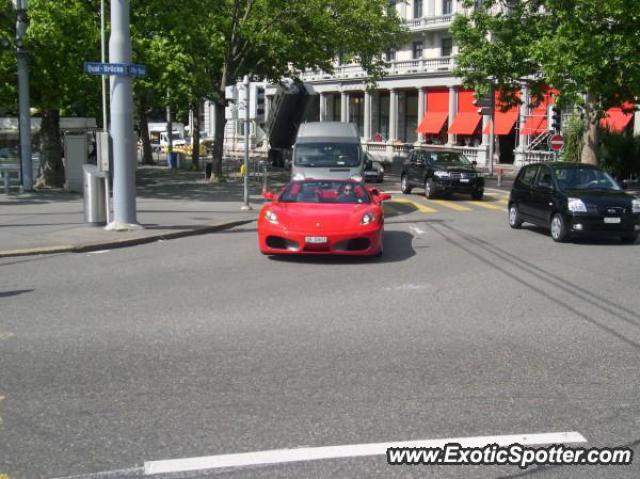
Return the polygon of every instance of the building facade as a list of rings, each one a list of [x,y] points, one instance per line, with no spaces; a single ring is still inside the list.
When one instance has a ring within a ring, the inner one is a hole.
[[[385,52],[385,59],[388,63],[387,75],[370,90],[366,88],[366,73],[359,64],[336,64],[334,72],[310,71],[300,72],[301,79],[319,94],[315,120],[352,122],[358,125],[364,147],[383,160],[403,156],[412,148],[422,145],[462,150],[470,160],[476,160],[481,167],[490,168],[489,149],[491,115],[481,116],[473,102],[475,92],[461,88],[461,79],[453,75],[457,50],[448,28],[455,14],[464,12],[460,0],[410,0],[391,2],[411,32],[411,40],[399,50]],[[523,104],[503,112],[498,104],[493,116],[495,141],[493,164],[512,164],[519,166],[530,161],[539,161],[554,158],[547,145],[551,124],[548,120],[553,101],[553,94],[548,94],[540,105],[530,107],[526,83],[519,92]],[[237,125],[228,120],[226,134],[228,148],[234,148],[239,134]],[[275,93],[275,88],[267,88],[267,98]]]

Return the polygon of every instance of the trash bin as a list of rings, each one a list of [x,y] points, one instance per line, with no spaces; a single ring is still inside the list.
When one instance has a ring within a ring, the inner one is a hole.
[[[107,204],[105,194],[105,179],[108,177],[106,172],[99,171],[96,165],[88,164],[83,165],[84,218],[85,222],[96,225],[102,225],[106,224],[107,212]]]

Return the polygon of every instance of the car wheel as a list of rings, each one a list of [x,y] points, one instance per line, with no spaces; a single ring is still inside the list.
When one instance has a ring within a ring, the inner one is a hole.
[[[552,216],[550,226],[550,230],[552,239],[557,242],[565,242],[568,236],[566,225],[564,220],[561,214],[557,213]]]
[[[410,194],[412,190],[412,189],[409,185],[407,176],[403,174],[401,178],[401,190],[403,194]]]
[[[424,185],[425,193],[425,197],[429,199],[433,199],[436,195],[434,181],[430,178],[429,178],[425,180],[425,187]]]
[[[483,198],[483,190],[477,190],[473,192],[472,192],[471,196],[473,200],[482,200]]]
[[[633,233],[625,234],[621,236],[621,241],[625,243],[632,244],[636,242],[638,238],[639,234],[636,232]]]
[[[515,229],[519,229],[522,225],[523,222],[520,217],[516,204],[512,203],[509,208],[508,217],[509,224],[511,228]]]

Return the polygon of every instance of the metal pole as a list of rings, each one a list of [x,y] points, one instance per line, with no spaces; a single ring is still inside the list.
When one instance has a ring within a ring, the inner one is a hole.
[[[102,75],[101,79],[102,81],[102,99],[103,127],[103,131],[108,132],[108,121],[106,85],[107,77],[106,75]],[[101,24],[101,62],[104,63],[106,62],[106,55],[105,32],[105,23],[104,0],[101,0],[101,8],[100,12]]]
[[[494,171],[494,153],[495,141],[494,128],[495,106],[495,95],[493,85],[490,90],[491,99],[490,114],[489,119],[490,123],[489,125],[490,129],[489,134],[489,155],[490,175],[493,175]]]
[[[23,43],[24,36],[28,25],[27,10],[27,0],[16,0],[17,20],[16,27],[17,65],[19,100],[19,124],[20,146],[20,163],[22,186],[23,191],[32,191],[33,187],[32,155],[31,146],[30,94],[29,89],[28,52]]]
[[[101,76],[102,96],[103,130],[103,132],[108,133],[108,120],[107,101],[106,86],[107,78],[106,74]],[[105,13],[104,0],[101,0],[100,11],[101,35],[101,62],[106,64]],[[110,199],[110,186],[109,181],[111,172],[107,171],[104,179],[105,183],[106,217],[107,224],[110,224],[112,220],[111,216]]]
[[[250,210],[252,209],[249,203],[249,169],[248,171],[249,163],[249,133],[250,123],[249,114],[250,92],[250,85],[249,76],[245,74],[243,85],[244,83],[245,92],[244,125],[244,142],[245,140],[244,150],[244,203],[241,209],[244,210]]]
[[[111,93],[111,129],[113,141],[113,155],[114,159],[113,186],[114,220],[107,228],[121,230],[134,229],[139,227],[136,216],[135,170],[136,166],[132,108],[133,102],[132,84],[130,76],[119,76],[111,75],[110,79]],[[131,46],[129,14],[129,0],[111,0],[111,32],[109,44],[109,63],[131,64]]]

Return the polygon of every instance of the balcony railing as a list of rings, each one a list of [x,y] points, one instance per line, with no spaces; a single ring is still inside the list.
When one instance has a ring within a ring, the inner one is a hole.
[[[447,15],[433,16],[425,16],[420,18],[408,19],[405,21],[407,25],[411,31],[420,31],[429,30],[440,29],[448,27],[451,22],[453,18],[453,14],[445,14]]]
[[[441,58],[408,60],[388,62],[391,63],[387,71],[390,76],[418,73],[427,73],[448,72],[452,71],[455,65],[455,57],[439,57]],[[332,79],[345,79],[366,78],[367,74],[359,64],[349,64],[336,66],[333,74],[316,71],[308,71],[303,73],[302,79],[308,81],[316,81]]]

